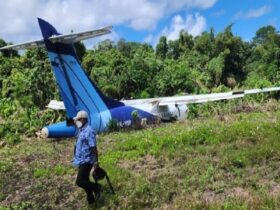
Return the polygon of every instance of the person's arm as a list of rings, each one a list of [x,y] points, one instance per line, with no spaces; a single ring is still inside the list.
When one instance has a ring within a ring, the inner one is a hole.
[[[92,131],[93,132],[89,132],[88,140],[89,142],[91,155],[93,156],[96,161],[96,162],[92,164],[94,164],[94,168],[97,168],[99,166],[98,163],[98,152],[97,147],[96,136],[94,132]]]
[[[96,145],[95,147],[91,147],[91,152],[94,157],[95,157],[97,163],[98,161],[98,151]]]
[[[97,147],[93,147],[91,148],[92,154],[95,158],[96,162],[93,164],[94,168],[98,168],[99,167],[98,156],[98,152]]]

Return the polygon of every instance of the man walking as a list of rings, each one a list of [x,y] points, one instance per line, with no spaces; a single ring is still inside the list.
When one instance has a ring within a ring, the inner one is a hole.
[[[78,112],[74,120],[76,126],[79,130],[76,143],[74,147],[74,157],[73,164],[78,167],[78,173],[76,181],[77,185],[85,190],[87,197],[88,204],[92,204],[99,196],[100,192],[100,188],[98,184],[90,182],[89,178],[92,167],[98,167],[98,154],[96,141],[96,137],[95,133],[88,123],[88,116],[87,112],[82,110]],[[96,196],[94,198],[93,192]]]

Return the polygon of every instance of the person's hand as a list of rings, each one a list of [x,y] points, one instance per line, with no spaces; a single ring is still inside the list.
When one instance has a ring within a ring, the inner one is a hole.
[[[100,162],[96,161],[93,166],[95,168],[93,169],[99,168],[99,163]]]

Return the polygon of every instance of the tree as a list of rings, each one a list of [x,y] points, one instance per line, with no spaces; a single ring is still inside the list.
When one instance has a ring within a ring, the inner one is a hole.
[[[192,69],[188,66],[186,61],[182,59],[182,60],[165,59],[163,69],[157,74],[154,80],[155,80],[157,88],[157,90],[156,94],[162,96],[167,95],[165,96],[170,96],[186,92],[191,93],[194,91],[195,83],[195,81],[190,77]]]
[[[101,51],[105,51],[109,50],[113,48],[113,42],[111,40],[107,39],[103,41],[101,41],[98,45],[98,50]]]
[[[78,60],[79,60],[81,61],[86,52],[86,49],[85,45],[81,42],[76,42],[74,45],[76,53]]]
[[[234,79],[238,83],[242,82],[244,79],[246,75],[244,69],[245,64],[247,59],[249,55],[249,44],[245,42],[243,42],[241,38],[237,36],[234,36],[232,32],[232,24],[231,24],[222,32],[217,35],[215,39],[215,48],[214,46],[215,51],[214,55],[220,55],[218,54],[223,53],[225,58],[224,69],[222,73],[222,77],[221,80],[223,84],[227,85],[228,78]]]
[[[170,40],[168,43],[168,50],[167,57],[173,59],[177,60],[180,56],[180,54],[179,41],[177,40]]]
[[[199,36],[195,39],[194,48],[196,50],[202,54],[208,55],[211,59],[213,57],[215,52],[214,51],[215,40],[213,28],[212,28],[210,32],[211,33],[205,32]]]
[[[260,79],[275,82],[279,81],[280,73],[280,37],[279,32],[276,32],[276,29],[272,26],[266,26],[261,28],[257,31],[252,43],[250,52],[250,56],[247,61],[245,68],[247,74],[256,76],[257,74]]]
[[[1,54],[5,57],[17,57],[18,55],[17,51],[15,50],[13,50],[9,49],[11,50],[6,50],[0,51],[0,55]],[[0,39],[0,48],[5,46],[9,44],[10,45],[13,43],[7,43],[2,39]]]
[[[225,60],[224,55],[223,53],[219,53],[221,54],[217,57],[212,58],[209,62],[208,67],[212,80],[212,85],[210,86],[214,86],[216,87],[220,85],[222,74],[223,70],[225,66],[224,61]]]
[[[7,45],[5,41],[2,39],[0,39],[0,48],[6,46]]]
[[[269,26],[265,26],[257,30],[256,33],[255,37],[253,39],[253,43],[258,44],[266,44],[268,42],[274,42],[274,38],[278,35],[277,34],[275,27],[274,27],[270,25]]]
[[[191,50],[192,50],[192,49],[194,45],[194,41],[192,35],[188,34],[188,32],[186,32],[183,30],[181,30],[179,36],[179,44],[180,54],[183,54]]]
[[[13,69],[22,69],[22,65],[21,61],[19,57],[8,57],[0,56],[0,89],[2,89],[2,84],[3,80],[10,76]]]
[[[22,86],[22,88],[25,92],[24,96],[29,96],[33,104],[43,109],[44,109],[46,105],[50,100],[55,98],[59,99],[58,93],[58,89],[54,77],[53,73],[50,66],[49,60],[48,60],[46,51],[42,47],[37,49],[27,50],[25,55],[21,56],[21,60],[22,72],[23,76],[22,79],[25,80],[21,82],[21,77],[14,78],[17,80],[13,80],[13,76],[19,74],[15,73],[9,81],[14,81],[17,83],[23,83],[27,82],[27,85]],[[18,93],[13,93],[16,94]],[[20,96],[15,96],[18,97]]]
[[[156,56],[161,59],[164,60],[166,57],[168,51],[167,38],[165,36],[161,36],[159,42],[156,47]]]
[[[124,56],[129,57],[131,56],[131,52],[132,48],[131,50],[131,45],[130,45],[124,41],[126,40],[122,38],[123,39],[120,39],[117,43],[117,48]]]

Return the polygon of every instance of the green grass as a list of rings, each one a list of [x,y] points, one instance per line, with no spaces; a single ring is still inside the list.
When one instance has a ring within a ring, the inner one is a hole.
[[[242,209],[280,209],[280,112],[278,108],[270,111],[259,109],[249,113],[240,112],[233,114],[227,113],[228,109],[220,108],[223,115],[222,119],[213,114],[209,117],[189,120],[136,131],[120,132],[100,135],[98,139],[101,166],[107,170],[117,195],[112,195],[105,181],[101,181],[103,188],[101,199],[96,208],[103,209]],[[0,149],[0,190],[0,209],[87,209],[84,192],[75,185],[76,170],[71,166],[74,139],[59,141],[36,139],[26,139],[13,146],[6,145]]]

